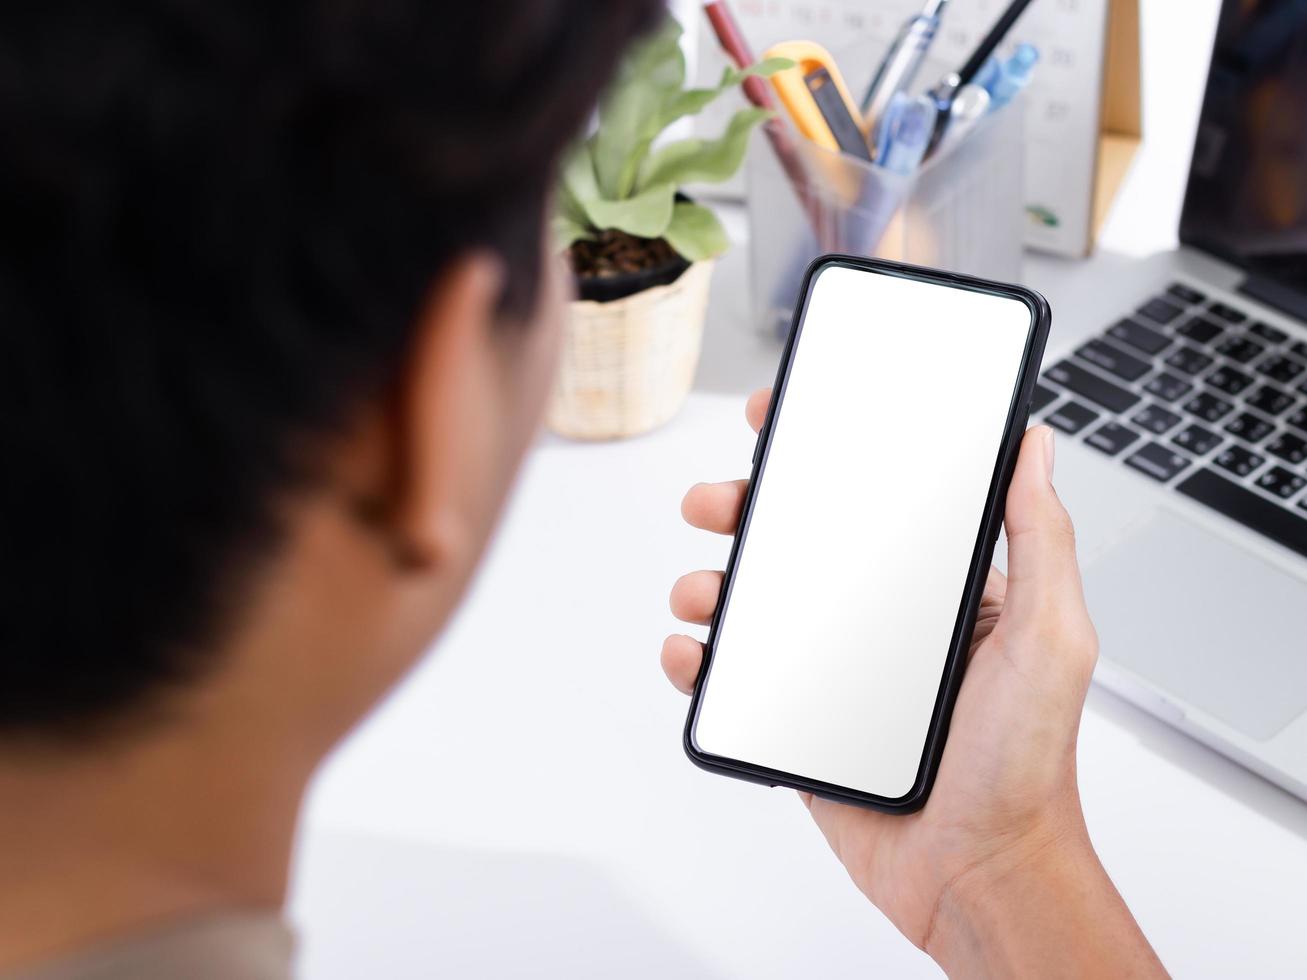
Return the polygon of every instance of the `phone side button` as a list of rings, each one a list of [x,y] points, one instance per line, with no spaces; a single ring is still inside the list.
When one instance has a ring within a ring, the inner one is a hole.
[[[763,443],[763,436],[761,431],[760,431],[756,440],[755,448],[752,459],[752,464],[756,467],[760,459]]]

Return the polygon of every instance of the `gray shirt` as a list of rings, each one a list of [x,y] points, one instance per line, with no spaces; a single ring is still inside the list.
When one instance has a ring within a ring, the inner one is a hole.
[[[151,933],[109,942],[62,959],[13,974],[4,974],[0,980],[183,980],[291,980],[295,937],[275,913],[223,915],[187,921]]]

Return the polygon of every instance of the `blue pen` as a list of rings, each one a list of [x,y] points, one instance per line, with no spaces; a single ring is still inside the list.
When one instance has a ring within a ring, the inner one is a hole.
[[[873,135],[879,131],[893,98],[911,85],[939,28],[948,0],[926,0],[923,11],[905,22],[879,67],[866,92],[861,107],[865,122]],[[874,153],[879,154],[879,147],[871,147]]]
[[[894,173],[905,176],[916,170],[924,155],[935,126],[937,111],[934,100],[926,96],[911,99],[899,92],[892,100],[877,134],[878,165]]]
[[[1035,66],[1039,60],[1039,51],[1032,45],[1025,43],[1019,45],[1011,57],[1000,65],[989,84],[984,86],[991,94],[991,112],[1008,104],[1029,82]]]
[[[991,92],[1002,71],[1002,64],[996,55],[990,55],[983,64],[970,83],[979,87]]]

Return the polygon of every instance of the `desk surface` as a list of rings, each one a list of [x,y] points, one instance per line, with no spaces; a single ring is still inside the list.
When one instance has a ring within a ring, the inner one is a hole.
[[[305,976],[796,977],[932,976],[936,972],[852,888],[794,795],[703,774],[685,761],[678,742],[686,704],[662,679],[656,659],[662,637],[676,626],[665,605],[668,584],[686,568],[721,567],[728,542],[684,527],[677,516],[680,494],[694,480],[731,478],[747,471],[752,444],[737,397],[699,393],[671,425],[645,438],[598,447],[547,440],[533,453],[505,525],[460,617],[413,677],[331,763],[316,786],[309,809],[294,912],[308,932]],[[1287,976],[1307,963],[1307,806],[1104,692],[1094,691],[1084,720],[1080,755],[1082,791],[1092,835],[1111,873],[1168,965],[1179,976]]]
[[[656,661],[661,638],[677,627],[665,604],[670,582],[689,568],[722,566],[729,544],[681,525],[678,500],[690,483],[747,474],[753,439],[742,422],[742,395],[773,375],[778,351],[748,331],[739,302],[739,248],[721,271],[695,395],[669,427],[640,439],[593,447],[546,438],[532,454],[501,532],[462,612],[422,666],[327,766],[315,786],[305,819],[291,910],[307,935],[301,972],[312,980],[353,977],[485,976],[778,978],[939,975],[851,886],[793,795],[702,774],[685,760],[678,745],[686,703],[664,683]],[[1180,977],[1300,977],[1307,963],[1307,806],[1109,694],[1094,690],[1081,728],[1080,775],[1091,834],[1110,872],[1169,967]],[[1166,66],[1147,75],[1144,110],[1150,137],[1103,236],[1106,248],[1138,255],[1172,243],[1215,9],[1214,0],[1200,0],[1180,26],[1165,19],[1171,4],[1144,3],[1145,64]],[[1032,257],[1024,278],[1053,295],[1073,292],[1122,257],[1106,253],[1085,264]]]

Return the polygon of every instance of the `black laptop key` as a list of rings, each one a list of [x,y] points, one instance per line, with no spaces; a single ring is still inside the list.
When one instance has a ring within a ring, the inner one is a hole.
[[[1046,423],[1061,431],[1071,434],[1076,434],[1098,418],[1098,413],[1074,401],[1067,401],[1048,414],[1044,419]]]
[[[1152,368],[1149,363],[1123,351],[1101,340],[1091,340],[1076,351],[1077,356],[1127,381],[1136,381]]]
[[[1272,424],[1250,413],[1244,412],[1237,416],[1224,427],[1225,431],[1242,439],[1247,442],[1255,444],[1268,436],[1275,429]]]
[[[1294,404],[1293,397],[1282,391],[1270,385],[1264,385],[1246,399],[1247,405],[1269,416],[1277,416]]]
[[[1179,492],[1307,557],[1307,520],[1207,469],[1199,469],[1176,485]]]
[[[1175,435],[1172,439],[1173,444],[1197,455],[1204,455],[1217,447],[1222,441],[1222,437],[1201,426],[1195,424],[1187,427]]]
[[[1226,338],[1215,346],[1216,351],[1224,356],[1241,364],[1246,364],[1253,360],[1265,350],[1264,346],[1245,337],[1235,336]]]
[[[1139,308],[1139,313],[1154,321],[1164,324],[1169,324],[1182,314],[1182,308],[1160,297],[1151,300]]]
[[[1165,335],[1132,319],[1126,318],[1113,325],[1107,332],[1111,336],[1120,341],[1151,355],[1155,355],[1168,346],[1171,342]]]
[[[1291,433],[1283,432],[1278,435],[1265,446],[1265,450],[1270,454],[1291,464],[1298,465],[1307,460],[1307,441]]]
[[[1200,316],[1191,318],[1179,327],[1176,332],[1195,342],[1202,344],[1209,344],[1224,333],[1224,327]]]
[[[1283,331],[1268,324],[1259,321],[1251,325],[1249,332],[1273,344],[1283,343],[1289,336]]]
[[[1213,371],[1203,380],[1211,387],[1230,395],[1237,395],[1254,383],[1254,378],[1234,368],[1222,366]]]
[[[1045,373],[1046,378],[1076,394],[1116,413],[1124,413],[1140,401],[1138,396],[1070,362],[1064,361],[1048,369]]]
[[[1127,465],[1161,482],[1169,482],[1189,466],[1190,459],[1155,442],[1151,442],[1124,460]]]
[[[1114,422],[1107,422],[1088,436],[1085,441],[1089,445],[1111,456],[1115,456],[1140,438],[1139,434],[1125,427]]]
[[[1256,483],[1258,487],[1283,499],[1288,499],[1307,485],[1307,479],[1278,466],[1274,466],[1257,478]]]
[[[1216,465],[1240,477],[1248,476],[1265,462],[1265,458],[1243,447],[1235,446],[1230,446],[1215,457]]]
[[[1032,415],[1041,411],[1055,401],[1059,397],[1056,392],[1036,382],[1033,390],[1030,411]]]
[[[1132,420],[1135,424],[1156,434],[1163,434],[1182,421],[1180,416],[1156,404],[1147,404],[1143,409],[1133,416]]]
[[[1304,371],[1304,366],[1300,363],[1284,356],[1274,355],[1263,360],[1256,368],[1259,372],[1276,381],[1286,384],[1291,383]]]
[[[1216,422],[1230,412],[1234,407],[1232,403],[1220,398],[1209,392],[1201,392],[1184,405],[1184,410],[1208,422]]]
[[[1228,323],[1234,324],[1241,323],[1247,319],[1247,315],[1239,310],[1222,303],[1217,302],[1212,304],[1208,311],[1212,315]]]
[[[1201,302],[1207,298],[1204,294],[1184,284],[1177,282],[1168,287],[1167,292],[1183,302],[1191,305]]]
[[[1188,393],[1192,388],[1192,383],[1169,373],[1160,373],[1144,385],[1145,390],[1164,401],[1174,402]]]
[[[1195,375],[1205,369],[1213,363],[1213,358],[1191,347],[1182,347],[1167,356],[1165,360],[1168,365],[1188,375]]]
[[[1289,425],[1293,426],[1302,431],[1307,432],[1307,408],[1301,408],[1286,419]]]

